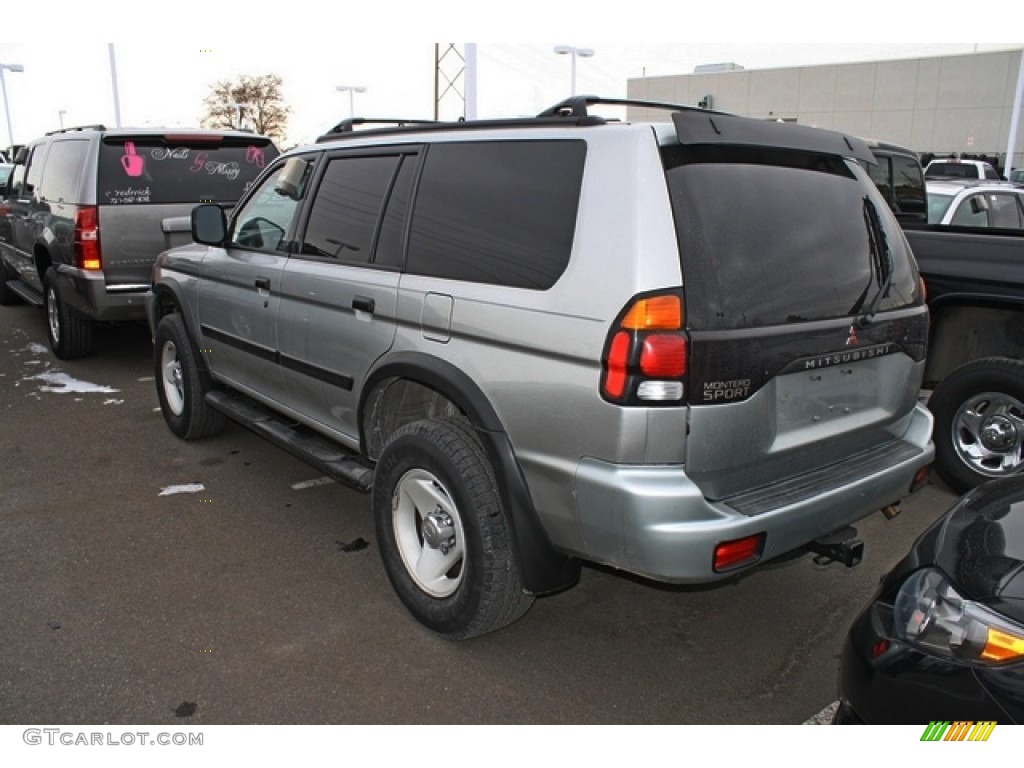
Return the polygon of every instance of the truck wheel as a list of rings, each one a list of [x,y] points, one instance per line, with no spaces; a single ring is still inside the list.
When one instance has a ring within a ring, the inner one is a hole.
[[[1024,468],[1024,362],[1006,358],[986,358],[963,365],[947,376],[934,391],[928,405],[935,418],[936,472],[954,491],[961,493],[988,480],[1018,473]]]
[[[80,358],[90,354],[93,348],[93,324],[91,320],[72,309],[61,299],[57,284],[56,270],[52,267],[45,273],[44,284],[44,294],[49,343],[54,353],[58,358],[66,360]]]
[[[465,639],[496,630],[520,618],[535,599],[522,590],[518,565],[512,550],[511,531],[488,458],[471,427],[456,420],[420,420],[398,429],[384,448],[376,468],[372,501],[380,552],[389,580],[402,602],[419,622],[448,639]]]
[[[205,402],[205,395],[211,388],[208,375],[199,368],[194,350],[181,316],[175,313],[163,317],[157,327],[154,339],[155,368],[158,398],[165,421],[172,432],[179,437],[188,440],[211,436],[221,431],[226,423],[226,416],[212,408]]]

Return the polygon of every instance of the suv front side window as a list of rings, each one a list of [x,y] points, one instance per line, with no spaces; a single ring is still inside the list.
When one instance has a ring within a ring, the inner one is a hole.
[[[244,249],[265,250],[286,253],[290,252],[295,220],[304,192],[304,183],[297,193],[288,195],[279,184],[288,164],[282,164],[265,178],[260,186],[237,213],[230,238],[230,245]]]

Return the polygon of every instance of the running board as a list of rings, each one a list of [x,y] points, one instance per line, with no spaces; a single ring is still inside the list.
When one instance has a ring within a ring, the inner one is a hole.
[[[7,289],[18,296],[26,302],[35,306],[44,306],[44,296],[33,288],[19,279],[9,280],[6,284]]]
[[[234,392],[217,390],[207,393],[205,400],[208,405],[245,427],[270,441],[334,479],[364,493],[372,489],[374,470],[354,454],[300,426],[285,423],[273,414],[248,397]]]

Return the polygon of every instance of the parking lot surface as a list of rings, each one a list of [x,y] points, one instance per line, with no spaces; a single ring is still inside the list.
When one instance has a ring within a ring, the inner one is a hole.
[[[882,575],[951,501],[951,493],[933,484],[912,499],[893,521],[874,514],[857,527],[866,547],[861,566],[818,565],[807,555],[767,564],[747,576],[709,587],[671,587],[586,566],[578,588],[539,600],[523,619],[499,632],[459,644],[438,639],[407,616],[387,582],[376,549],[368,498],[320,477],[316,471],[233,424],[216,438],[187,444],[170,435],[157,408],[149,331],[139,325],[99,330],[96,356],[66,364],[48,352],[42,310],[20,305],[0,308],[0,641],[0,723],[220,724],[519,723],[798,724],[812,718],[835,699],[837,661],[844,633]]]

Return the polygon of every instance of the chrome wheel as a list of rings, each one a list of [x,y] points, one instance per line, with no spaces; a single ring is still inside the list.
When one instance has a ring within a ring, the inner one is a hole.
[[[46,294],[46,308],[49,331],[54,346],[60,345],[61,335],[60,312],[58,304],[58,298],[56,294],[56,289],[52,286],[48,286]]]
[[[398,550],[406,571],[420,588],[432,597],[443,598],[452,595],[462,582],[463,574],[465,536],[460,515],[450,493],[432,473],[423,469],[413,469],[406,472],[399,481],[392,498],[392,523]]]
[[[161,374],[161,384],[167,405],[170,410],[175,416],[179,416],[184,412],[185,404],[185,389],[183,373],[176,346],[173,341],[167,340],[161,350],[160,368]]]
[[[954,417],[952,433],[955,451],[961,460],[978,474],[994,478],[1016,473],[1024,460],[1022,445],[1024,441],[1024,402],[1006,394],[993,392],[985,392],[971,397],[962,404]]]

